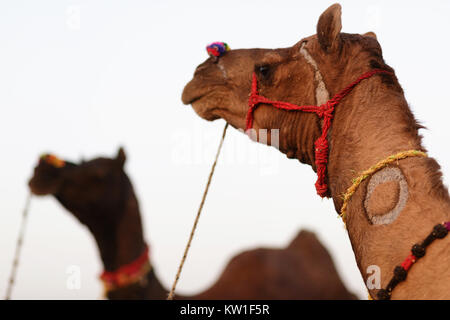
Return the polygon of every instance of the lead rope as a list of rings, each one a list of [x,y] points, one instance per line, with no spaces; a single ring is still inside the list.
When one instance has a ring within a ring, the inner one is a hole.
[[[174,281],[170,292],[166,300],[173,300],[176,287],[177,284],[190,248],[200,216],[204,205],[205,201],[214,172],[222,147],[226,135],[226,131],[228,127],[228,123],[226,123],[223,132],[218,148],[213,165],[212,165],[206,186],[199,207],[189,238],[182,258]]]
[[[15,253],[10,276],[8,284],[6,293],[5,300],[10,300],[13,287],[14,287],[17,271],[19,264],[19,260],[22,247],[25,233],[25,228],[28,216],[29,207],[31,198],[31,193],[29,193],[26,199],[25,207],[24,207],[22,215],[22,219],[20,227],[19,235],[16,244]]]

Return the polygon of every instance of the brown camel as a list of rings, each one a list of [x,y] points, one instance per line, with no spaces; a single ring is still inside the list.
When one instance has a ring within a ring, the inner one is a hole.
[[[250,103],[249,98],[254,73],[259,94],[269,99],[298,105],[321,105],[366,72],[376,69],[385,71],[360,82],[335,108],[331,129],[328,133],[329,147],[327,168],[325,181],[328,186],[325,196],[332,197],[337,213],[343,204],[343,195],[352,184],[352,179],[381,160],[405,150],[424,150],[418,132],[420,128],[409,108],[393,70],[383,60],[381,48],[374,33],[350,34],[341,32],[341,6],[335,3],[320,16],[317,26],[317,34],[303,39],[290,48],[233,50],[207,60],[196,69],[193,80],[186,85],[182,97],[184,104],[191,104],[196,113],[207,120],[223,118],[235,128],[247,129],[246,118]],[[410,157],[391,164],[364,181],[357,189],[347,206],[347,229],[360,271],[365,281],[371,282],[373,266],[379,266],[382,288],[386,288],[392,277],[394,268],[402,263],[410,252],[413,245],[424,240],[436,224],[449,220],[450,202],[447,189],[442,185],[440,167],[433,158]],[[279,150],[288,156],[310,165],[316,170],[314,142],[321,136],[324,120],[316,114],[298,111],[277,110],[268,102],[260,104],[255,110],[253,126],[258,138],[260,129],[268,129],[268,145],[271,131],[279,128]],[[450,283],[443,279],[450,279],[450,237],[432,243],[426,250],[426,255],[411,267],[405,281],[399,283],[390,297],[394,299],[450,299]],[[380,285],[370,289],[371,296],[376,298]]]
[[[29,183],[31,191],[36,195],[52,195],[83,224],[88,227],[96,240],[104,267],[109,276],[103,279],[107,289],[107,297],[111,299],[165,299],[168,293],[159,282],[147,256],[138,202],[131,183],[123,168],[126,156],[121,148],[116,158],[97,158],[77,165],[48,155],[41,158]],[[218,280],[211,288],[195,296],[187,297],[176,296],[180,299],[356,299],[353,295],[346,290],[339,277],[330,256],[312,232],[301,231],[286,249],[269,249],[263,248],[244,252],[236,256],[231,260]],[[111,281],[111,273],[121,274]]]

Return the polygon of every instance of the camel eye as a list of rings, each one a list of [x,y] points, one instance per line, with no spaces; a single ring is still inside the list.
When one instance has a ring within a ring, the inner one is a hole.
[[[256,70],[255,71],[261,76],[265,78],[267,78],[269,76],[270,72],[270,66],[268,65],[260,65],[255,67]]]

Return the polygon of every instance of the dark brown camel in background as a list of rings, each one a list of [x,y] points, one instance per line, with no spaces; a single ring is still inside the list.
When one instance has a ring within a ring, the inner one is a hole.
[[[352,184],[352,179],[381,160],[405,150],[424,150],[418,131],[420,127],[414,118],[392,69],[384,61],[380,45],[373,33],[351,34],[341,32],[341,6],[335,3],[320,16],[317,26],[317,34],[303,39],[290,48],[232,50],[225,53],[218,59],[209,59],[196,69],[193,80],[185,87],[182,98],[184,104],[190,104],[199,115],[208,120],[222,118],[236,128],[245,129],[253,72],[256,76],[259,93],[269,99],[300,105],[321,105],[364,73],[374,69],[382,69],[392,74],[378,74],[361,82],[341,102],[335,109],[331,130],[328,134],[329,146],[327,172],[328,196],[332,197],[338,213],[343,205],[342,196]],[[347,211],[347,229],[361,274],[366,282],[370,274],[366,273],[369,266],[378,266],[381,271],[381,288],[385,288],[392,277],[394,268],[404,261],[414,244],[424,240],[436,224],[450,220],[450,201],[447,189],[442,184],[440,168],[435,159],[411,157],[389,165],[362,183],[350,201]],[[267,104],[261,104],[254,113],[253,128],[269,130],[279,129],[279,150],[289,157],[310,165],[316,171],[314,143],[320,135],[323,123],[316,114],[293,111],[278,110]],[[450,242],[448,238],[431,243],[426,252],[426,256],[418,261],[392,293],[393,299],[450,299],[450,282],[442,279],[450,279]],[[378,291],[374,288],[370,292],[374,298]]]
[[[29,183],[31,191],[36,195],[52,195],[85,226],[90,230],[96,240],[105,271],[112,272],[139,259],[146,247],[144,239],[138,202],[131,183],[123,168],[125,161],[125,153],[121,148],[116,158],[97,158],[77,165],[73,163],[61,160],[53,156],[44,156],[39,162]],[[218,280],[211,288],[195,296],[187,297],[176,297],[180,299],[356,299],[353,295],[346,290],[335,269],[331,257],[312,232],[301,231],[286,249],[258,249],[244,252],[236,256],[231,260]],[[147,257],[145,263],[140,263],[141,272],[134,273],[139,276],[132,278],[124,285],[117,285],[106,292],[109,299],[165,299],[168,293],[160,283]]]

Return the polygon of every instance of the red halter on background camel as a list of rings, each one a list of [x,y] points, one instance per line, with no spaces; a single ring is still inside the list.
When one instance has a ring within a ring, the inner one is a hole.
[[[113,299],[166,299],[168,293],[159,282],[146,254],[146,245],[144,239],[138,202],[130,181],[123,169],[126,154],[120,149],[115,159],[99,158],[77,165],[51,156],[42,157],[29,184],[31,191],[37,195],[52,195],[83,224],[89,228],[97,243],[102,261],[106,272],[102,276],[107,288],[107,297]],[[195,296],[187,297],[176,297],[180,299],[354,299],[355,297],[346,290],[335,269],[330,255],[311,232],[301,231],[286,249],[259,249],[243,252],[231,260],[220,277],[210,289]]]
[[[212,57],[196,68],[193,80],[185,87],[182,98],[184,104],[191,104],[198,115],[208,120],[223,118],[235,128],[245,129],[253,72],[256,76],[259,94],[272,100],[283,101],[298,105],[320,105],[363,74],[374,69],[387,71],[362,81],[335,108],[331,128],[327,136],[329,147],[326,180],[328,187],[326,196],[332,197],[338,213],[343,203],[342,196],[351,185],[356,174],[363,171],[389,156],[405,150],[423,150],[417,124],[408,106],[394,72],[383,60],[381,48],[374,33],[358,34],[341,33],[341,6],[335,3],[320,16],[317,26],[317,34],[303,39],[290,48],[232,50],[225,53],[218,59]],[[381,287],[385,288],[390,280],[395,266],[399,265],[409,253],[412,245],[424,239],[436,224],[449,220],[450,202],[447,190],[442,184],[440,168],[436,161],[430,158],[411,157],[396,162],[378,172],[359,186],[347,206],[347,229],[361,274],[367,280],[367,268],[374,265],[381,269]],[[321,136],[323,121],[315,114],[298,111],[278,110],[263,102],[254,112],[253,127],[258,134],[258,129],[268,129],[268,144],[270,144],[270,129],[279,129],[279,150],[288,156],[310,165],[316,171],[314,142]],[[392,293],[392,299],[450,299],[450,282],[443,279],[450,279],[450,241],[448,237],[430,245],[425,256],[410,269],[406,281],[400,283]],[[374,289],[369,291],[374,298],[378,289]]]

